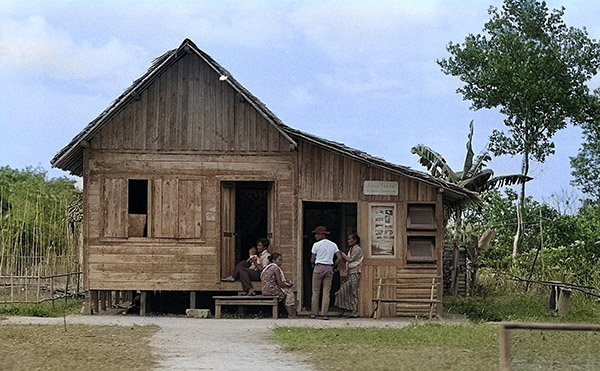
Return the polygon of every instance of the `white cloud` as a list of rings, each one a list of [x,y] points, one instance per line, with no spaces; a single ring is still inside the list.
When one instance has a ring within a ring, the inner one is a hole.
[[[303,87],[295,87],[290,89],[289,93],[294,99],[296,105],[305,106],[309,106],[313,104],[317,99],[307,88]]]
[[[407,34],[419,29],[421,25],[429,23],[436,17],[437,9],[432,3],[428,2],[385,1],[376,3],[329,1],[324,3],[312,4],[299,9],[290,16],[290,22],[296,26],[305,36],[311,42],[323,50],[335,61],[343,62],[349,58],[371,58],[376,54],[382,54],[390,48],[397,48],[408,41]]]
[[[321,74],[317,75],[317,80],[327,89],[350,95],[387,91],[401,88],[401,83],[390,76],[386,76],[385,71],[378,73],[364,69],[355,69],[338,69],[334,74]]]
[[[100,45],[93,45],[86,41],[77,41],[67,32],[50,24],[42,16],[31,16],[23,20],[17,20],[8,18],[0,19],[0,64],[2,68],[1,75],[13,77],[17,76],[34,78],[43,77],[66,81],[105,80],[114,81],[127,76],[131,76],[131,71],[135,71],[139,76],[141,68],[138,61],[142,60],[145,64],[149,58],[142,48],[113,39]]]

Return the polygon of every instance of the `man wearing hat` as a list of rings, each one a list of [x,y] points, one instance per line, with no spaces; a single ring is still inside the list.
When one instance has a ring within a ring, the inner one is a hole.
[[[313,265],[312,286],[311,309],[310,318],[316,318],[321,294],[321,288],[322,286],[323,295],[320,315],[322,315],[324,320],[328,319],[327,314],[330,301],[330,291],[332,283],[334,263],[334,256],[341,260],[342,258],[338,246],[333,242],[326,238],[329,233],[325,226],[318,226],[312,232],[318,242],[313,243],[311,261]]]

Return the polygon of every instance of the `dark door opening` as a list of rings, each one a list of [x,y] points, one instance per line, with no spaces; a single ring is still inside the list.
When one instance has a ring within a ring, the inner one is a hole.
[[[317,226],[321,225],[326,226],[331,233],[328,235],[328,239],[336,243],[339,249],[345,252],[347,251],[346,240],[347,235],[357,231],[357,203],[308,202],[303,202],[303,266],[302,270],[303,278],[303,293],[302,304],[303,310],[310,310],[311,297],[312,291],[312,280],[311,253],[312,246],[316,240],[311,232]],[[339,290],[340,284],[340,278],[338,273],[335,273],[333,280],[330,297],[330,308],[333,307],[335,292]]]
[[[230,275],[236,263],[249,257],[248,250],[257,243],[255,242],[260,238],[268,237],[269,231],[269,197],[272,186],[270,182],[238,181],[240,182],[223,182],[221,187],[222,193],[222,205],[221,209],[223,238],[221,254],[221,277]]]
[[[268,229],[268,201],[269,183],[265,182],[236,182],[237,189],[236,196],[236,232],[238,237],[236,240],[236,262],[249,258],[248,250],[255,245],[258,239],[267,237]]]

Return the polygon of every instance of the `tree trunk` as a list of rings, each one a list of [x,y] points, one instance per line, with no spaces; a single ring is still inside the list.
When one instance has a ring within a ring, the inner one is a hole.
[[[517,208],[517,229],[513,241],[512,261],[513,265],[517,263],[518,250],[523,237],[524,227],[523,211],[525,199],[525,192],[526,184],[524,181],[521,185],[521,189],[518,201]],[[524,153],[522,161],[522,175],[527,177],[529,169],[529,158],[527,149]]]

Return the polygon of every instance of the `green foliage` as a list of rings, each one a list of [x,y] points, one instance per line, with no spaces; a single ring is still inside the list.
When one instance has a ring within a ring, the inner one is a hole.
[[[597,74],[600,63],[600,43],[589,38],[586,29],[568,28],[563,20],[564,8],[550,12],[544,2],[525,0],[505,0],[501,10],[491,6],[489,12],[491,19],[484,25],[483,34],[468,35],[463,44],[450,43],[447,48],[452,56],[438,61],[444,73],[458,77],[465,83],[457,90],[467,100],[471,100],[473,109],[497,108],[506,116],[504,123],[509,129],[509,134],[496,130],[492,133],[490,149],[495,155],[526,155],[540,162],[555,151],[551,139],[556,132],[566,126],[567,120],[577,123],[583,123],[591,120],[597,107],[596,98],[591,96],[585,83]]]
[[[419,157],[419,163],[427,168],[431,175],[466,188],[476,192],[482,192],[488,189],[495,188],[499,188],[508,185],[522,184],[532,179],[519,175],[508,175],[497,177],[493,177],[494,172],[486,167],[491,158],[486,150],[482,151],[476,158],[472,149],[473,127],[473,120],[469,125],[469,130],[468,139],[466,145],[467,150],[462,171],[455,171],[448,165],[446,160],[442,155],[428,147],[421,144],[411,148],[411,152]]]
[[[559,322],[595,323],[600,315],[600,308],[595,299],[574,290],[571,298],[570,313],[565,317],[559,317],[555,311],[547,309],[550,295],[550,287],[532,283],[525,293],[525,284],[510,279],[507,275],[499,274],[490,274],[489,270],[482,270],[479,274],[483,277],[479,281],[479,295],[467,297],[444,297],[444,307],[447,312],[465,315],[471,320],[476,322],[487,321]]]
[[[75,186],[75,181],[65,177],[48,179],[46,171],[42,169],[29,167],[23,170],[13,169],[9,167],[0,167],[0,273],[6,268],[8,256],[55,256],[70,253],[73,245],[69,239],[69,227],[67,219],[67,205],[74,199],[79,192]]]
[[[487,229],[495,230],[496,236],[488,250],[481,252],[480,266],[506,270],[510,268],[512,273],[521,277],[528,277],[532,265],[538,248],[542,245],[534,270],[534,278],[541,280],[556,280],[585,285],[599,285],[600,278],[600,205],[585,205],[574,215],[561,214],[547,204],[526,198],[523,206],[525,218],[531,221],[525,225],[525,232],[517,265],[511,266],[511,256],[512,236],[515,232],[515,204],[518,196],[512,189],[506,189],[503,193],[496,191],[489,191],[483,194],[481,204],[464,211],[464,219],[476,235],[480,235]]]
[[[38,304],[0,304],[0,315],[22,316],[41,317],[58,317],[71,314],[79,314],[83,304],[83,300],[78,299],[74,300],[72,299],[67,301],[62,300],[58,300],[54,302],[45,302]]]
[[[595,122],[583,125],[584,142],[582,144],[577,156],[570,158],[573,178],[572,184],[577,186],[595,202],[600,202],[600,118]]]

